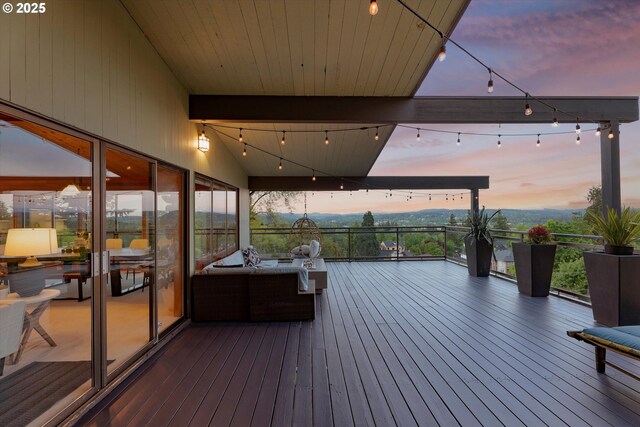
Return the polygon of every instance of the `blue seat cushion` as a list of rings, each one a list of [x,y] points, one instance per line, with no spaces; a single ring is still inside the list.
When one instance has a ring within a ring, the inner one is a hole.
[[[611,328],[605,327],[597,327],[584,329],[584,333],[588,334],[601,339],[613,342],[620,345],[640,351],[640,325],[635,325],[633,326],[624,326]]]

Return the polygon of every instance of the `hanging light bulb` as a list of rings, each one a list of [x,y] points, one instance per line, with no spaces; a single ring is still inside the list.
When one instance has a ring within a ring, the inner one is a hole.
[[[286,141],[285,140],[285,132],[283,129],[282,134],[281,145],[285,145]]]
[[[328,145],[329,144],[328,131],[325,130],[325,142],[324,140],[325,145]]]
[[[371,16],[375,16],[378,13],[379,9],[376,0],[371,0],[370,3],[369,12]]]
[[[493,93],[494,89],[494,84],[492,78],[492,71],[489,67],[488,69],[490,77],[487,86],[487,92],[489,93]]]
[[[459,132],[458,131],[457,144],[459,147],[461,142],[460,140],[460,137],[461,133]]]
[[[239,130],[239,134],[238,141],[242,143],[243,142],[242,129],[241,127]]]
[[[340,190],[343,190],[344,188],[343,182],[341,182],[340,186]]]
[[[540,147],[540,134],[537,135],[538,137],[536,144],[536,147]]]
[[[613,130],[610,130],[608,134],[608,139],[610,140],[614,139],[614,134]]]
[[[554,108],[554,114],[552,122],[552,126],[554,127],[558,127],[559,125],[558,120],[556,114],[557,114],[557,110],[558,109]]]
[[[498,148],[501,148],[501,140],[500,142],[501,135],[498,135],[498,139],[497,144]]]
[[[206,136],[205,131],[205,126],[203,122],[202,129],[202,133],[199,135],[198,140],[198,149],[203,152],[208,152],[209,150],[209,138]]]
[[[438,60],[441,62],[445,60],[446,56],[446,50],[444,37],[442,37],[442,42],[440,50],[438,56]]]
[[[431,194],[429,194],[429,201],[433,200],[431,198]]]
[[[575,130],[576,134],[580,134],[581,132],[581,128],[578,120],[578,124],[577,122]]]
[[[463,200],[463,193],[461,193],[460,196],[460,200]]]
[[[416,139],[419,143],[420,141],[420,130],[421,129],[417,128],[417,134]]]
[[[282,162],[282,158],[280,158],[280,161],[278,166],[278,170],[281,171],[282,171],[283,167]]]
[[[580,145],[581,141],[581,139],[579,133],[576,137],[576,145]]]
[[[313,170],[312,178],[312,182],[313,180],[315,183],[316,179],[315,170]]]
[[[377,141],[379,140],[379,136],[378,127],[376,127],[376,133],[374,137],[374,140]]]
[[[244,145],[242,156],[243,154],[243,157],[246,157],[247,155],[246,142]]]
[[[595,136],[600,136],[601,134],[601,128],[602,127],[598,126],[595,133]]]
[[[524,113],[527,117],[528,116],[532,115],[533,112],[528,101],[528,93],[526,93],[525,104]]]

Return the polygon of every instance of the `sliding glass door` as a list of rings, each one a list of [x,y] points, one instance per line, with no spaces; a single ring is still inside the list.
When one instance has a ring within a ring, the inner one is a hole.
[[[107,350],[108,372],[112,372],[146,346],[154,337],[154,330],[152,320],[153,285],[155,273],[155,230],[156,216],[155,163],[146,159],[109,146],[105,151],[106,168],[104,172],[106,217],[105,246],[108,255],[108,280],[104,282],[103,295],[106,299]]]

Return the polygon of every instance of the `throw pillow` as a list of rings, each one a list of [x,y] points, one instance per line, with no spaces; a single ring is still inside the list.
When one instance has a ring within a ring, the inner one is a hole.
[[[245,266],[253,267],[258,265],[260,262],[260,258],[258,252],[251,246],[250,246],[245,249],[242,250],[244,261]]]

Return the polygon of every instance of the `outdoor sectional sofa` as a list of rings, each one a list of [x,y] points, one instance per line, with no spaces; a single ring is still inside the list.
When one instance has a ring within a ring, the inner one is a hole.
[[[313,320],[315,316],[315,292],[306,292],[308,279],[307,270],[299,267],[269,267],[265,268],[247,267],[234,267],[230,268],[208,268],[191,278],[191,318],[194,322],[217,321],[282,321]]]

